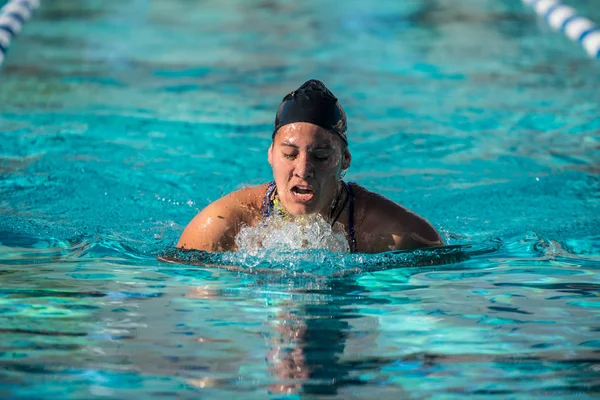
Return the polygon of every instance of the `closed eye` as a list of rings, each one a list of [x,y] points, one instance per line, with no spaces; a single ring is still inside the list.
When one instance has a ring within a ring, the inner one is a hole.
[[[316,151],[318,152],[313,152],[311,155],[315,160],[320,161],[324,161],[328,160],[332,153],[331,151]]]

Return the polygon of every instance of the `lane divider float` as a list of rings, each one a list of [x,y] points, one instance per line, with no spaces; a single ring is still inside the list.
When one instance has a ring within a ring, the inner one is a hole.
[[[572,40],[580,43],[585,50],[591,57],[600,58],[600,28],[590,20],[577,14],[576,10],[563,4],[557,0],[523,0],[524,3],[534,9],[537,14],[544,18],[553,29],[561,31]]]
[[[7,49],[11,41],[21,30],[23,25],[31,16],[34,10],[40,6],[40,0],[9,0],[7,4],[0,9],[0,65],[3,63]]]

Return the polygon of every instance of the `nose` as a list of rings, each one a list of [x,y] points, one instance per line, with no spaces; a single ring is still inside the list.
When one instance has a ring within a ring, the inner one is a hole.
[[[296,161],[294,168],[294,174],[298,177],[302,179],[306,179],[310,178],[314,176],[314,166],[312,162],[309,158],[308,154],[303,152],[298,155],[295,161]]]

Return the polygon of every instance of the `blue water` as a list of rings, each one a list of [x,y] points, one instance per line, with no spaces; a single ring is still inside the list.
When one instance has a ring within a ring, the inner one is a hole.
[[[75,398],[271,398],[312,396],[319,398],[462,398],[465,394],[488,398],[592,398],[600,393],[600,113],[600,64],[559,33],[552,32],[517,0],[415,0],[398,2],[236,1],[132,0],[120,1],[46,1],[12,45],[0,73],[0,398]],[[321,252],[270,254],[258,259],[242,254],[191,255],[180,264],[159,262],[156,257],[171,250],[186,224],[203,207],[227,192],[271,179],[266,155],[274,113],[283,95],[311,77],[324,80],[346,107],[353,162],[347,177],[406,206],[427,218],[443,235],[449,247],[440,250],[345,256]],[[593,3],[580,0],[570,3],[586,13]]]

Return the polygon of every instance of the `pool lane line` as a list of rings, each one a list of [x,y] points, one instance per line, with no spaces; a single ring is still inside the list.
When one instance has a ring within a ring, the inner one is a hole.
[[[591,57],[600,58],[600,28],[590,20],[577,14],[576,10],[563,4],[557,0],[523,0],[524,3],[534,9],[537,14],[544,18],[553,29],[561,31],[572,40],[580,43],[585,50]]]
[[[0,10],[0,65],[2,65],[8,48],[12,39],[21,31],[23,25],[31,16],[34,10],[40,6],[40,0],[9,0]]]

